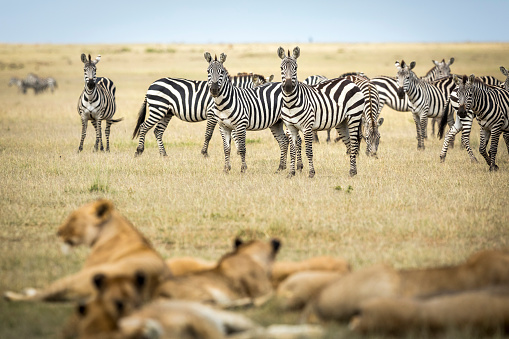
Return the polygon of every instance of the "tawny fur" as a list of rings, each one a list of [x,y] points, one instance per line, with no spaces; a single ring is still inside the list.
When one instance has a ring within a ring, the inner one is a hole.
[[[29,289],[27,293],[6,292],[4,296],[9,300],[51,301],[82,300],[92,296],[95,290],[92,284],[92,277],[99,273],[106,273],[110,276],[133,276],[136,271],[143,270],[151,281],[162,281],[172,275],[161,256],[154,249],[146,238],[126,219],[117,212],[111,202],[107,200],[101,199],[82,206],[73,212],[69,216],[60,227],[57,234],[63,242],[71,246],[85,245],[90,247],[90,252],[81,271],[69,276],[59,279],[41,290]]]
[[[271,268],[279,247],[279,240],[274,239],[269,242],[255,241],[238,244],[234,251],[223,256],[214,268],[193,274],[169,279],[159,286],[156,292],[157,296],[173,299],[180,299],[213,303],[224,306],[233,306],[237,301],[250,303],[270,296],[273,292],[270,277]]]
[[[272,273],[272,283],[275,288],[290,275],[302,271],[330,271],[342,273],[350,272],[350,264],[345,259],[328,256],[319,256],[297,262],[289,261],[276,261],[273,266]]]
[[[170,269],[174,277],[181,276],[200,272],[212,269],[218,264],[212,261],[208,261],[200,258],[190,257],[179,257],[175,258],[171,258],[166,260],[167,265]]]
[[[465,262],[458,265],[433,268],[396,270],[391,267],[383,265],[362,269],[347,275],[344,278],[330,284],[320,291],[316,298],[311,301],[306,307],[304,318],[314,313],[319,319],[345,321],[358,312],[361,304],[373,298],[380,297],[412,297],[482,288],[499,284],[509,283],[509,251],[503,250],[484,250],[470,256]]]
[[[363,304],[360,310],[360,315],[353,318],[350,324],[352,330],[363,333],[382,333],[399,334],[414,331],[424,331],[428,332],[443,331],[451,328],[472,331],[485,334],[492,334],[509,327],[509,285],[477,290],[448,294],[443,294],[424,299],[400,297],[388,298],[376,298]]]

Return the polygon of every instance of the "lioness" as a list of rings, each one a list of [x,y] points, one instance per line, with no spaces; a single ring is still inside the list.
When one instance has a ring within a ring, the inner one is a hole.
[[[359,311],[361,305],[368,300],[377,297],[407,297],[424,296],[439,293],[443,293],[476,289],[499,284],[509,283],[509,250],[485,250],[474,254],[468,258],[466,262],[455,266],[419,269],[396,270],[389,266],[381,265],[363,269],[353,272],[323,288],[319,293],[316,298],[309,302],[304,313],[304,319],[313,313],[323,320],[347,320]]]
[[[225,306],[233,306],[236,302],[243,303],[257,302],[271,295],[273,291],[270,279],[271,268],[281,244],[278,239],[273,239],[267,243],[260,241],[252,241],[244,243],[241,239],[236,238],[234,245],[234,250],[222,257],[214,268],[186,276],[176,277],[167,280],[158,287],[155,294],[161,297],[207,302]]]
[[[147,239],[126,219],[118,213],[110,201],[104,199],[100,199],[82,206],[74,211],[70,215],[59,228],[57,234],[66,245],[73,246],[84,245],[89,246],[91,250],[81,271],[75,274],[59,279],[41,290],[29,289],[23,294],[7,292],[3,295],[9,300],[53,301],[80,300],[91,296],[94,292],[92,277],[99,273],[107,272],[109,276],[132,276],[138,271],[143,270],[150,281],[159,282],[171,276],[171,272],[160,255],[156,252]]]
[[[328,256],[317,256],[319,257],[314,257],[304,260],[295,262],[293,261],[278,261],[274,263],[272,271],[272,283],[275,288],[283,281],[292,274],[303,271],[330,271],[342,273],[350,272],[350,264],[345,259]]]
[[[465,291],[456,293],[442,294],[425,299],[400,297],[386,298],[376,298],[368,301],[361,306],[360,314],[354,317],[350,323],[350,329],[362,333],[379,332],[397,334],[412,331],[440,331],[452,328],[473,331],[477,333],[492,334],[509,327],[509,285],[505,285],[478,290]]]

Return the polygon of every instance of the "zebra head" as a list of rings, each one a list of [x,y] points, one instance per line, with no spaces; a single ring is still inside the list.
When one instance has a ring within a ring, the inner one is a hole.
[[[380,118],[377,122],[372,122],[371,124],[366,120],[364,125],[365,131],[365,139],[370,142],[366,142],[367,147],[366,154],[369,156],[377,157],[377,152],[380,140],[380,133],[378,129],[384,122],[384,118]]]
[[[297,77],[297,64],[296,60],[300,55],[300,47],[295,47],[291,56],[289,49],[287,57],[283,48],[281,47],[278,48],[278,56],[282,59],[281,66],[282,84],[283,90],[286,94],[290,94],[294,91],[296,87],[298,82]]]
[[[410,65],[406,64],[403,59],[400,64],[397,60],[394,65],[397,67],[397,71],[398,91],[398,98],[403,99],[407,90],[408,92],[411,77],[416,76],[412,70],[416,65],[415,61],[411,61]]]
[[[89,90],[93,90],[95,88],[96,80],[96,65],[100,60],[102,55],[98,55],[96,59],[92,62],[90,54],[88,56],[88,60],[85,54],[81,54],[81,60],[84,64],[84,80],[86,85]]]
[[[471,109],[472,104],[473,100],[473,92],[475,79],[475,75],[473,74],[468,77],[464,75],[460,78],[455,75],[453,77],[454,81],[457,86],[458,107],[457,114],[463,119]]]
[[[435,64],[437,71],[437,79],[440,78],[448,76],[451,74],[450,67],[451,63],[452,65],[455,59],[454,58],[450,58],[449,62],[446,62],[444,58],[441,62],[440,62],[433,60],[431,61]]]
[[[211,96],[215,97],[219,96],[220,92],[225,80],[229,78],[228,72],[226,70],[223,65],[226,59],[226,54],[221,53],[219,61],[216,54],[214,60],[209,52],[205,52],[204,55],[205,59],[209,64],[207,71],[208,75],[208,79],[207,81],[209,88]]]
[[[500,70],[505,77],[506,75],[506,79],[503,86],[506,90],[509,90],[509,71],[505,68],[506,67],[500,66]]]

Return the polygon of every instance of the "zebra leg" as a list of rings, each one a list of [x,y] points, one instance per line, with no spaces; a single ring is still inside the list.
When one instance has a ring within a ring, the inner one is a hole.
[[[113,123],[109,120],[106,120],[105,136],[106,140],[106,152],[110,152],[109,141],[110,132],[110,128],[112,124]]]
[[[154,130],[154,134],[157,142],[160,155],[161,156],[167,156],[164,145],[163,140],[163,134],[173,116],[172,114],[168,114],[163,117],[163,119],[158,122]]]
[[[313,152],[312,148],[313,136],[313,131],[311,125],[303,130],[304,138],[306,149],[306,155],[308,160],[309,168],[309,178],[313,178],[315,176],[315,172],[313,162]]]
[[[509,154],[509,132],[503,132],[503,137]]]
[[[424,149],[423,134],[423,122],[427,122],[427,118],[421,119],[420,115],[416,112],[412,112],[412,115],[414,119],[414,121],[416,125],[417,138],[418,142],[417,149],[419,150]]]
[[[87,129],[88,119],[86,118],[82,115],[81,119],[82,121],[82,128],[81,139],[80,144],[78,149],[78,153],[82,151],[83,149],[83,145],[86,134]]]
[[[135,157],[139,156],[143,153],[144,149],[144,145],[146,134],[157,122],[161,121],[165,116],[153,107],[149,106],[149,118],[143,122],[140,126],[139,131],[139,141],[137,149],[135,153]]]
[[[426,117],[426,122],[424,126],[422,131],[423,135],[423,139],[427,139],[427,130],[428,124],[428,120]]]
[[[301,171],[303,170],[302,151],[302,140],[299,134],[297,134],[296,145],[296,167],[297,171]]]
[[[206,159],[208,156],[208,149],[209,143],[212,137],[215,127],[217,123],[217,119],[212,110],[207,111],[207,123],[204,142],[201,152],[201,153]]]
[[[451,126],[445,137],[440,155],[440,162],[445,162],[445,160],[450,140],[460,131],[463,129],[459,116],[456,117],[455,125]]]
[[[274,125],[270,127],[271,132],[278,143],[280,150],[280,161],[279,166],[276,172],[277,173],[286,169],[286,165],[288,149],[288,139],[286,135],[284,130],[282,121],[279,121]]]
[[[240,147],[238,139],[236,130],[232,130],[232,139],[233,139],[237,152],[236,150],[237,155],[241,156],[240,155]]]
[[[289,173],[287,177],[290,178],[294,176],[295,176],[296,151],[297,147],[299,148],[298,153],[300,153],[300,145],[297,145],[298,139],[301,143],[297,128],[295,126],[289,125],[291,126],[287,126],[287,130],[286,134],[290,144],[290,169]]]
[[[491,161],[490,156],[486,153],[487,144],[489,140],[490,136],[490,131],[486,129],[482,128],[481,127],[480,136],[480,144],[479,151],[482,156],[483,156],[487,163],[490,167],[491,169]]]
[[[349,117],[348,122],[348,130],[350,142],[350,169],[349,173],[351,177],[355,176],[357,173],[356,162],[356,158],[359,152],[360,127],[361,121],[360,119],[354,121],[354,117]]]
[[[98,151],[100,145],[100,150],[103,151],[104,151],[102,140],[101,121],[100,119],[96,119],[95,122],[96,140],[94,148],[94,151]]]
[[[225,157],[225,161],[224,172],[228,174],[231,169],[230,159],[231,143],[231,129],[230,129],[225,126],[221,124],[220,125],[220,131],[223,141],[223,146]]]
[[[331,136],[330,138],[331,130],[332,129],[328,129],[327,132],[327,137],[326,142],[329,143],[331,142]]]
[[[318,131],[313,131],[313,142],[318,143],[320,142],[319,139],[317,132]]]
[[[246,148],[245,144],[246,138],[246,126],[237,126],[237,128],[231,133],[235,132],[236,144],[238,148],[238,154],[240,155],[241,159],[241,173],[245,173],[247,169],[246,158]]]
[[[491,132],[491,142],[489,154],[490,158],[490,171],[498,171],[499,168],[496,164],[496,157],[501,131],[501,125],[494,127]]]
[[[460,119],[462,127],[463,128],[461,140],[463,145],[468,153],[472,163],[477,163],[479,162],[474,155],[470,144],[470,135],[473,119],[473,113],[469,113],[464,119]]]
[[[336,128],[336,130],[338,134],[338,139],[342,140],[346,147],[346,154],[350,156],[351,146],[350,139],[348,130],[348,126],[345,120],[344,122],[340,123]]]

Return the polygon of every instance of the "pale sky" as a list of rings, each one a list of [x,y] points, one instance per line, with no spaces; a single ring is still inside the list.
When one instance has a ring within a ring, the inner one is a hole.
[[[509,42],[509,32],[507,28],[509,0],[450,0],[402,1],[390,0],[324,1],[320,0],[300,1],[255,0],[251,1],[204,1],[200,0],[162,1],[151,0],[139,1],[79,1],[70,0],[46,1],[36,0],[18,1],[2,0],[0,19],[0,43],[46,43],[63,44],[114,43],[222,43],[345,42],[349,43],[360,42]]]

